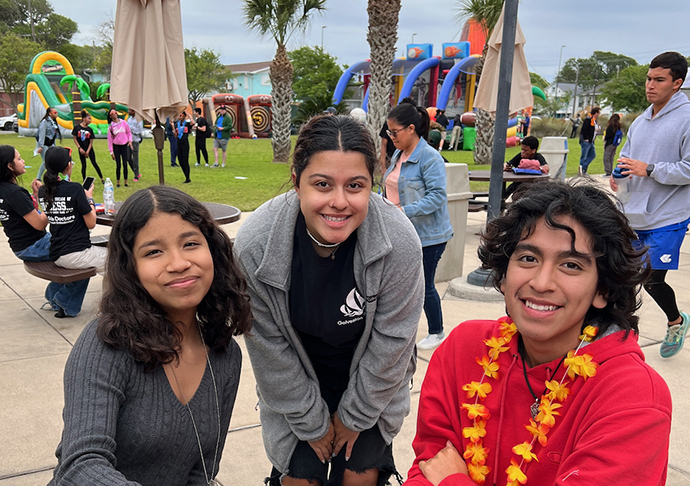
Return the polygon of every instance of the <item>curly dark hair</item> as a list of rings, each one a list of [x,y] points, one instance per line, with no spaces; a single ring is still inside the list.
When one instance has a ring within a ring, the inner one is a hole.
[[[117,349],[125,349],[138,361],[144,363],[147,370],[152,370],[159,364],[167,364],[177,359],[181,336],[177,328],[167,317],[157,302],[151,298],[140,282],[137,274],[133,248],[137,234],[155,213],[178,214],[186,221],[199,228],[208,243],[214,266],[214,278],[210,289],[197,308],[197,318],[201,326],[206,344],[215,351],[223,352],[233,336],[249,332],[251,328],[251,313],[245,280],[233,257],[230,238],[215,222],[203,204],[180,190],[165,186],[152,186],[138,191],[127,199],[118,212],[109,238],[107,266],[99,312],[98,336],[105,343]]]
[[[504,215],[491,221],[483,234],[478,253],[484,269],[491,270],[491,280],[494,287],[500,291],[500,285],[506,274],[510,259],[518,243],[528,237],[535,229],[537,223],[543,219],[548,226],[566,231],[571,235],[573,252],[575,249],[575,233],[572,228],[559,222],[562,217],[569,217],[575,220],[590,234],[598,275],[598,290],[605,298],[608,304],[601,310],[592,306],[586,314],[583,326],[594,325],[599,327],[601,336],[611,325],[616,325],[628,332],[638,333],[638,318],[635,313],[641,305],[640,294],[641,288],[649,276],[650,268],[646,264],[646,247],[639,250],[633,248],[633,241],[638,239],[624,214],[618,210],[611,197],[589,180],[584,178],[572,183],[551,180],[532,184],[519,194],[519,198],[508,207]]]

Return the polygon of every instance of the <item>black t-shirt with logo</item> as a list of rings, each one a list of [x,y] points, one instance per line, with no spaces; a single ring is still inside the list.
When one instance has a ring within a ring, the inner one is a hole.
[[[89,232],[83,216],[91,212],[91,207],[88,202],[83,188],[80,184],[61,180],[57,185],[52,207],[49,212],[45,210],[46,206],[44,197],[45,191],[45,185],[39,189],[39,201],[49,219],[51,235],[50,258],[55,261],[61,256],[71,253],[85,250],[91,246]]]
[[[28,191],[17,184],[10,182],[4,181],[0,183],[0,219],[11,248],[14,253],[19,252],[24,250],[46,235],[45,230],[37,230],[23,218],[35,209],[32,198]]]
[[[94,138],[94,134],[92,129],[88,125],[85,127],[79,124],[80,125],[75,126],[72,132],[72,135],[77,138],[77,142],[81,148],[85,151],[89,148],[89,145]]]
[[[292,325],[297,330],[319,380],[323,396],[333,414],[349,381],[349,371],[355,349],[365,329],[365,300],[356,286],[353,263],[357,237],[355,231],[336,250],[334,259],[318,256],[306,231],[306,225],[303,215],[299,213],[294,238],[293,260],[291,268],[290,307]]]

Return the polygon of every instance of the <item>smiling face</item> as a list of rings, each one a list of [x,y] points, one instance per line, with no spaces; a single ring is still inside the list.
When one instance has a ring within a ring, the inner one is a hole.
[[[359,152],[323,151],[313,155],[305,169],[301,172],[300,180],[296,181],[293,173],[293,182],[300,201],[300,207],[310,233],[322,243],[330,244],[343,242],[361,225],[367,214],[372,182],[364,156]]]
[[[142,286],[159,305],[173,322],[185,322],[194,317],[197,307],[210,289],[214,276],[214,268],[210,250],[207,242],[200,230],[177,214],[161,213],[155,212],[145,226],[141,228],[134,241],[133,250],[136,272]]]
[[[663,107],[680,87],[683,83],[683,79],[679,78],[674,81],[672,77],[672,73],[670,69],[666,68],[656,67],[648,71],[645,86],[647,101],[658,107],[657,111]]]
[[[598,273],[589,233],[576,221],[569,217],[560,217],[556,222],[571,227],[575,233],[575,252],[572,251],[570,233],[546,225],[543,218],[537,223],[532,234],[519,242],[511,256],[500,290],[504,293],[508,313],[514,321],[524,341],[527,354],[533,366],[551,361],[561,356],[578,345],[578,339],[586,314],[591,307],[604,308],[607,302],[597,289]]]

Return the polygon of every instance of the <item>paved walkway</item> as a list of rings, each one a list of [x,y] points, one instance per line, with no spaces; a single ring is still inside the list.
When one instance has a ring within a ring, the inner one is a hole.
[[[50,311],[41,310],[46,282],[26,274],[21,263],[10,251],[4,232],[0,232],[0,486],[46,485],[50,479],[56,462],[54,454],[62,429],[61,413],[63,404],[62,377],[65,362],[73,344],[83,328],[95,316],[102,283],[101,277],[92,278],[82,313],[74,319],[56,319]],[[671,439],[668,486],[690,485],[690,388],[686,388],[688,381],[682,378],[690,369],[690,345],[674,358],[665,361],[659,355],[659,344],[665,333],[664,315],[647,295],[641,311],[641,332],[640,341],[648,361],[666,380],[671,390],[675,407]],[[242,337],[239,342],[244,352],[242,378],[218,478],[225,485],[260,485],[271,468],[262,446],[254,378],[244,344]],[[504,314],[504,304],[460,300],[445,293],[446,284],[438,284],[443,300],[444,319],[447,332],[464,319],[495,318]],[[420,351],[418,368],[412,393],[412,411],[394,445],[394,455],[400,472],[405,475],[413,459],[411,444],[414,435],[419,391],[432,351]],[[690,243],[686,238],[680,271],[669,273],[668,280],[675,289],[682,308],[690,310]],[[484,227],[486,212],[469,214],[464,265],[466,274],[478,266],[476,251],[478,240],[477,233]],[[243,220],[224,227],[233,237]],[[419,325],[418,338],[426,335],[426,322],[423,316]],[[105,234],[110,229],[98,227],[93,234]]]

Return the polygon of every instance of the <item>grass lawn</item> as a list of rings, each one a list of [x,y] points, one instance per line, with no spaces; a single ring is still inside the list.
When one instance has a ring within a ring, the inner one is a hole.
[[[230,140],[228,147],[228,161],[225,168],[195,167],[194,140],[190,141],[191,184],[182,184],[184,177],[180,168],[170,166],[169,145],[166,141],[163,153],[166,184],[179,188],[202,201],[230,204],[244,211],[251,211],[266,201],[290,188],[289,179],[290,173],[288,164],[273,164],[271,142],[267,139],[252,140],[248,139]],[[157,155],[152,139],[146,139],[140,146],[140,169],[143,179],[135,184],[130,173],[129,187],[115,188],[115,198],[119,201],[124,200],[138,189],[158,183]],[[19,183],[29,189],[30,182],[36,175],[41,162],[40,156],[32,157],[36,139],[23,137],[13,133],[3,133],[0,137],[0,144],[13,145],[20,153],[29,167]],[[110,157],[105,139],[95,139],[94,145],[98,163],[105,177],[110,177],[115,185],[115,163]],[[452,163],[467,163],[469,170],[487,170],[490,166],[474,164],[472,151],[444,151],[443,155]],[[580,149],[577,139],[568,139],[569,151],[566,175],[570,177],[578,173]],[[603,143],[600,136],[595,142],[597,157],[590,166],[589,174],[603,174]],[[80,164],[73,141],[65,139],[62,144],[73,148],[76,165],[73,171],[74,181],[81,181]],[[102,187],[92,166],[88,163],[87,174],[97,178],[94,197],[98,202],[102,202]],[[471,182],[472,191],[488,191],[488,183]],[[519,147],[506,149],[506,161],[519,152]],[[214,162],[211,139],[207,141],[210,163]]]

